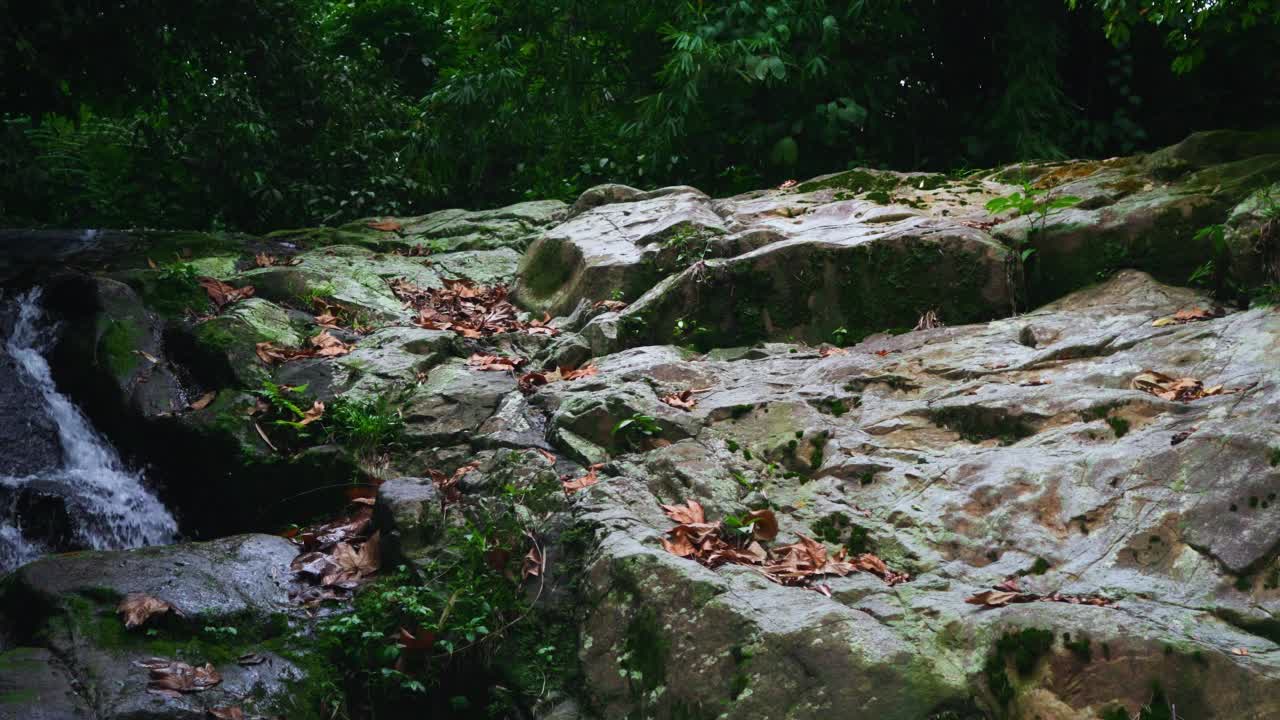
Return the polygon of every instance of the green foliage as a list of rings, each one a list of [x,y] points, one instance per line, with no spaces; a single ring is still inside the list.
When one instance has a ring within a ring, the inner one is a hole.
[[[324,426],[333,441],[353,449],[357,454],[366,456],[385,451],[403,440],[405,424],[399,412],[393,408],[390,396],[383,395],[375,399],[355,400],[341,398],[327,406],[323,420]]]
[[[1014,159],[1120,154],[1240,117],[1261,125],[1276,115],[1272,98],[1256,89],[1274,86],[1277,71],[1270,54],[1280,36],[1280,12],[1266,0],[1203,4],[1182,0],[1069,0],[1063,3],[838,2],[834,0],[740,0],[736,2],[539,0],[200,0],[185,4],[88,0],[74,4],[12,3],[0,34],[0,74],[9,92],[0,119],[0,218],[13,225],[167,226],[256,230],[550,197],[569,199],[599,181],[616,181],[644,187],[688,183],[721,195],[857,166],[911,168],[984,167]],[[693,242],[684,260],[695,259],[704,248]]]
[[[360,592],[352,608],[320,623],[320,644],[347,681],[348,698],[363,698],[375,717],[396,709],[423,712],[434,706],[438,712],[483,704],[493,707],[511,703],[510,689],[497,693],[493,687],[507,683],[484,681],[497,675],[510,675],[516,691],[537,692],[534,676],[552,690],[567,682],[576,640],[540,626],[547,620],[539,616],[537,577],[528,582],[535,587],[527,591],[520,570],[524,555],[531,549],[529,517],[543,513],[563,502],[558,480],[552,473],[531,481],[506,483],[494,494],[468,503],[435,552],[414,571],[404,565]],[[406,632],[415,642],[404,641]]]
[[[611,435],[629,447],[636,447],[642,439],[655,437],[661,435],[662,429],[656,418],[645,414],[637,413],[628,418],[624,419],[615,424],[611,431]]]
[[[1030,218],[1025,235],[1014,237],[1011,242],[1011,251],[1008,257],[1008,265],[1010,278],[1015,288],[1012,298],[1014,313],[1018,311],[1020,298],[1024,300],[1027,294],[1025,266],[1036,250],[1032,245],[1036,238],[1044,231],[1049,217],[1081,202],[1079,197],[1064,195],[1053,197],[1047,195],[1048,191],[1023,183],[1021,191],[990,200],[985,207],[992,215],[1013,209],[1020,217]]]

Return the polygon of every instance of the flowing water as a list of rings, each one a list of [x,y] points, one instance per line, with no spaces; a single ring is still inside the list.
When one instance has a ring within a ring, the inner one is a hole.
[[[16,314],[10,335],[5,340],[5,349],[15,362],[20,381],[36,390],[42,406],[30,408],[32,413],[42,413],[55,424],[63,455],[57,465],[23,477],[0,477],[0,489],[10,500],[0,510],[0,575],[48,551],[69,549],[64,547],[49,548],[23,534],[24,526],[48,522],[48,518],[21,517],[18,511],[18,498],[36,489],[43,498],[52,498],[59,512],[65,512],[68,545],[81,548],[114,549],[174,542],[177,534],[177,522],[156,496],[144,485],[142,473],[127,469],[116,451],[90,424],[79,408],[56,388],[45,356],[58,328],[47,320],[41,306],[41,292],[38,288],[16,298],[9,309]],[[47,510],[52,506],[46,503],[36,505]]]

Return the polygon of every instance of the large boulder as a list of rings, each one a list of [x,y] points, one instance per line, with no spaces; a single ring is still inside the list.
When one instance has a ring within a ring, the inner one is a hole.
[[[1280,398],[1273,357],[1280,348],[1280,316],[1265,308],[1182,325],[1153,322],[1208,301],[1190,291],[1160,285],[1143,273],[1121,272],[1112,280],[1015,319],[872,338],[842,354],[780,344],[692,357],[678,351],[643,348],[599,359],[596,377],[546,386],[534,399],[552,412],[556,448],[607,464],[578,509],[581,524],[594,530],[581,649],[590,697],[605,717],[635,713],[662,718],[743,713],[762,718],[824,717],[853,710],[885,717],[1095,717],[1170,705],[1199,717],[1265,717],[1275,712],[1277,638],[1270,619],[1277,607],[1277,427],[1271,408]],[[750,567],[707,568],[664,551],[658,542],[672,525],[658,505],[702,501],[712,521],[751,508],[772,508],[779,520],[782,543],[802,534],[853,552],[872,552],[913,579],[892,587],[870,574],[824,579],[825,593],[774,585]],[[1130,381],[1148,368],[1225,387],[1229,393],[1178,403],[1131,388]],[[1109,607],[1049,601],[984,609],[965,600],[1011,577],[1027,592],[1107,598]],[[616,423],[641,414],[655,419],[656,437],[625,443]],[[692,411],[668,407],[660,398],[687,389],[699,389]]]
[[[249,714],[287,713],[289,717],[318,717],[305,672],[311,653],[290,640],[289,564],[298,552],[290,542],[272,536],[248,535],[202,543],[119,552],[89,552],[43,558],[13,573],[0,590],[6,634],[21,649],[0,655],[0,662],[21,667],[24,687],[7,696],[0,707],[20,718],[44,717],[58,707],[68,711],[48,718],[92,717],[107,720],[150,718],[204,720],[211,708],[240,706]],[[147,692],[148,671],[137,663],[153,658],[181,661],[196,666],[212,662],[223,680],[209,690],[172,697]],[[129,593],[145,593],[179,610],[152,619],[140,628],[126,629],[115,605]],[[28,665],[31,659],[57,658],[41,670]]]

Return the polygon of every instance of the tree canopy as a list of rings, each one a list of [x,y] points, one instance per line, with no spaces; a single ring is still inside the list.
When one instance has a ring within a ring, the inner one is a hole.
[[[570,198],[592,184],[610,180],[648,187],[681,182],[724,194],[858,165],[949,171],[1025,159],[1117,155],[1177,140],[1197,128],[1267,126],[1278,118],[1280,4],[1272,0],[897,0],[652,0],[199,0],[178,4],[157,0],[0,1],[0,134],[0,223],[88,226],[168,226],[251,230],[550,197]]]

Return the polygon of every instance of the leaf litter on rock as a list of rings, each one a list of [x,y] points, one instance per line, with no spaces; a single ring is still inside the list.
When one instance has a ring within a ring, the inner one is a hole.
[[[210,662],[200,666],[193,666],[183,662],[159,658],[150,658],[135,664],[148,670],[148,692],[175,698],[179,697],[183,694],[204,691],[222,682],[222,677]]]
[[[1211,310],[1197,307],[1187,309],[1180,310],[1172,315],[1159,318],[1152,322],[1152,326],[1159,327],[1184,324],[1194,322],[1204,321],[1221,317],[1226,313],[1222,307],[1216,307]]]
[[[497,355],[474,353],[468,359],[468,365],[482,371],[509,371],[514,372],[526,363],[528,359],[517,357],[509,357]]]
[[[426,329],[448,330],[467,338],[476,339],[500,333],[517,332],[539,335],[555,335],[559,332],[547,324],[551,318],[545,314],[542,320],[520,320],[520,312],[508,299],[508,290],[505,285],[481,286],[467,280],[444,279],[444,288],[422,288],[401,277],[389,281],[390,290],[407,306],[417,311],[415,324]]]
[[[1165,400],[1187,402],[1218,395],[1233,393],[1237,390],[1225,390],[1221,384],[1206,388],[1201,380],[1189,377],[1176,378],[1150,369],[1146,369],[1133,378],[1130,383],[1131,388],[1148,393]]]
[[[241,288],[237,288],[215,278],[204,276],[197,279],[197,283],[203,288],[215,308],[215,312],[219,312],[226,306],[237,301],[251,297],[255,294],[255,287],[247,285]]]
[[[278,346],[271,342],[260,342],[256,344],[255,349],[258,358],[267,365],[288,362],[296,359],[322,357],[339,357],[350,353],[354,347],[333,336],[326,328],[308,340],[310,347],[302,348],[290,348]]]
[[[567,494],[571,494],[577,491],[597,484],[600,480],[597,473],[603,466],[602,462],[601,464],[594,464],[589,467],[586,475],[576,478],[572,478],[567,475],[561,478],[563,491]]]
[[[379,532],[370,533],[373,508],[360,503],[354,512],[326,523],[299,530],[289,538],[302,549],[290,565],[295,577],[295,584],[290,593],[291,598],[307,606],[313,606],[325,600],[339,600],[348,598],[350,592],[372,578],[381,567],[381,545]]]
[[[979,605],[985,609],[1004,607],[1011,604],[1019,604],[1037,602],[1055,602],[1103,607],[1114,607],[1116,603],[1098,595],[1063,594],[1056,592],[1041,594],[1022,591],[1016,578],[1008,578],[991,589],[977,593],[967,598],[965,603]]]
[[[683,504],[661,506],[668,517],[677,523],[662,540],[663,547],[672,554],[693,560],[713,569],[727,563],[753,567],[768,579],[779,584],[793,586],[806,585],[815,578],[827,576],[846,576],[855,572],[875,574],[891,586],[907,581],[910,575],[892,570],[879,558],[869,552],[850,557],[844,547],[830,554],[822,543],[800,534],[797,542],[771,547],[764,545],[776,538],[779,528],[775,514],[769,509],[751,511],[740,517],[730,516],[717,523],[707,522],[702,505],[693,499]]]

